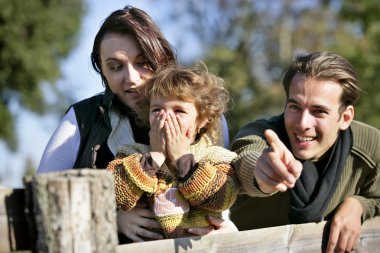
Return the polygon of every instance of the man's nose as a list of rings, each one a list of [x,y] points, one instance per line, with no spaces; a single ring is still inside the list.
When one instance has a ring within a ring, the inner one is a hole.
[[[303,130],[309,129],[311,126],[313,119],[312,115],[306,110],[301,113],[299,123],[299,127]]]

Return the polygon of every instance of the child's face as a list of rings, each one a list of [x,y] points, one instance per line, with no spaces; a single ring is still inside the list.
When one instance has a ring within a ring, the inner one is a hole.
[[[153,126],[154,122],[158,120],[160,114],[166,115],[170,114],[172,119],[175,118],[181,128],[182,134],[186,134],[186,136],[192,144],[195,141],[196,133],[199,128],[203,127],[204,124],[198,124],[197,117],[198,117],[198,113],[194,103],[182,101],[175,98],[166,97],[158,96],[153,96],[150,101],[150,106],[149,121],[151,126]],[[175,117],[172,116],[175,115]]]

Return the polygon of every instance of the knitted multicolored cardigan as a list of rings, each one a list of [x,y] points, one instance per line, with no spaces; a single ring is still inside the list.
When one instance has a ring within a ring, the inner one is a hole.
[[[175,168],[167,159],[154,175],[148,169],[143,167],[142,157],[150,151],[150,147],[142,144],[125,145],[118,148],[117,156],[106,168],[113,173],[115,180],[115,189],[117,206],[124,210],[132,209],[141,197],[146,195],[153,201],[151,207],[164,232],[166,238],[173,238],[191,236],[186,229],[192,227],[205,227],[210,226],[205,216],[209,215],[221,217],[221,212],[228,209],[235,201],[240,187],[235,172],[230,163],[235,158],[236,154],[222,147],[212,145],[210,139],[206,136],[190,147],[190,152],[196,162],[191,174],[183,178],[175,175]]]

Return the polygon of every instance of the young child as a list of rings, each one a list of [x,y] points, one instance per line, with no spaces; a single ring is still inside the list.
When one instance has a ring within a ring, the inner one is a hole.
[[[169,66],[156,72],[146,83],[145,90],[146,100],[139,104],[137,112],[141,118],[150,124],[150,146],[139,144],[119,146],[115,160],[110,162],[107,169],[114,174],[117,207],[126,210],[132,208],[136,205],[140,198],[147,197],[154,213],[161,226],[166,238],[173,238],[191,236],[186,229],[192,227],[205,227],[210,226],[205,216],[209,215],[218,217],[235,202],[239,187],[235,172],[230,163],[235,158],[236,154],[222,147],[212,145],[212,138],[217,138],[221,114],[226,111],[229,98],[222,79],[208,72],[203,63],[192,67]]]

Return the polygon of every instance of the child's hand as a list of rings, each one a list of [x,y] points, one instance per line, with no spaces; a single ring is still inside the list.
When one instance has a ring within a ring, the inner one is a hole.
[[[187,135],[189,134],[188,129],[183,129],[180,117],[172,114],[167,114],[164,128],[166,139],[166,147],[167,155],[173,164],[175,164],[176,160],[182,156],[189,153],[190,141]]]
[[[151,128],[149,134],[150,140],[150,144],[152,152],[157,152],[161,153],[166,157],[167,154],[166,149],[166,143],[165,139],[164,126],[166,119],[166,113],[162,110],[158,113],[153,122],[151,122]]]

